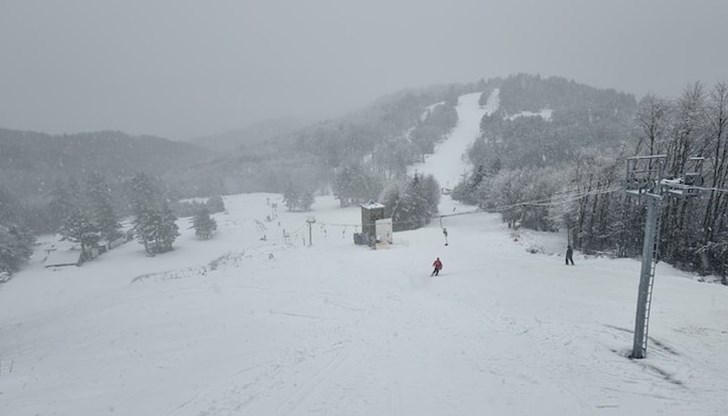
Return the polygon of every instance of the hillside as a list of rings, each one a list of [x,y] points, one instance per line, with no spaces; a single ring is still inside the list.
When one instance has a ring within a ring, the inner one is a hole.
[[[248,148],[264,145],[266,141],[278,136],[284,135],[304,127],[308,123],[294,118],[279,118],[255,123],[245,128],[227,131],[222,133],[195,138],[189,141],[193,144],[207,149],[213,151],[221,153],[233,151],[241,147]]]
[[[266,191],[271,192],[282,192],[290,182],[301,188],[316,189],[327,186],[336,170],[345,166],[367,162],[369,169],[390,177],[406,175],[406,167],[432,153],[433,147],[451,127],[454,103],[460,94],[484,90],[486,81],[476,83],[431,86],[427,88],[403,90],[383,97],[360,110],[335,119],[324,121],[264,140],[259,145],[241,147],[209,162],[195,165],[175,179],[177,188],[188,187],[199,194]],[[427,108],[442,102],[441,108],[431,113]]]
[[[543,78],[525,74],[518,74],[500,81],[499,86],[501,105],[499,111],[482,118],[481,125],[481,137],[474,144],[469,153],[470,160],[476,165],[483,165],[491,169],[494,164],[507,168],[540,167],[560,166],[573,161],[582,155],[586,148],[590,151],[619,149],[633,134],[635,117],[637,113],[637,102],[635,96],[610,89],[600,89],[558,77]],[[484,94],[481,103],[488,97]]]
[[[35,132],[0,129],[0,176],[4,177],[3,186],[22,197],[47,196],[56,180],[66,180],[70,178],[83,179],[93,172],[98,172],[113,180],[127,178],[139,171],[161,176],[180,167],[201,161],[211,156],[211,152],[192,145],[150,136],[130,136],[120,132],[106,131],[65,135],[51,135]]]
[[[374,251],[352,244],[352,234],[361,217],[358,207],[340,209],[333,197],[318,197],[312,212],[279,212],[276,221],[264,220],[272,211],[266,200],[280,201],[274,193],[225,196],[226,213],[215,214],[220,232],[210,241],[198,241],[184,220],[179,223],[182,233],[173,252],[151,258],[132,241],[79,268],[43,269],[44,248],[58,242],[45,239],[29,267],[0,288],[0,413],[20,416],[40,414],[137,414],[198,415],[287,414],[386,415],[499,414],[584,415],[722,415],[728,402],[723,393],[728,387],[727,334],[728,292],[724,286],[703,283],[662,263],[658,264],[647,359],[629,361],[639,262],[631,259],[613,260],[576,254],[576,266],[563,266],[564,234],[508,230],[497,215],[482,212],[448,217],[419,230],[395,233],[392,247]],[[461,167],[464,147],[442,145],[431,159]],[[467,208],[443,196],[440,212],[464,214]],[[441,276],[430,278],[430,265],[436,256],[445,262]],[[456,127],[450,138],[466,146],[467,130]],[[478,105],[460,98],[457,109],[474,113]],[[316,217],[310,248],[305,219]],[[441,225],[449,230],[449,246],[444,246]]]

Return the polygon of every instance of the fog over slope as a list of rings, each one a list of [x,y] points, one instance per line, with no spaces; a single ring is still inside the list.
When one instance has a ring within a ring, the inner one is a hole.
[[[241,128],[262,120],[281,117],[316,119],[338,117],[398,88],[474,80],[520,72],[562,76],[600,87],[611,87],[641,95],[649,92],[676,97],[687,83],[698,80],[710,83],[726,78],[728,55],[721,53],[728,31],[722,17],[728,14],[728,4],[720,1],[689,2],[674,0],[587,2],[572,0],[528,0],[515,3],[474,0],[435,1],[431,0],[307,1],[225,1],[214,4],[171,0],[108,2],[90,0],[50,1],[7,0],[0,3],[0,50],[4,53],[0,72],[0,127],[57,134],[116,129],[134,135],[148,134],[180,140]]]

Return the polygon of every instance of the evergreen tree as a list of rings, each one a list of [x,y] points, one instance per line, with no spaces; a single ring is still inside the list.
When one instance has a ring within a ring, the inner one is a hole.
[[[355,173],[351,167],[346,165],[337,170],[334,176],[333,183],[333,192],[336,198],[339,199],[341,207],[345,207],[350,205],[354,196],[354,177]]]
[[[119,230],[121,227],[118,217],[115,211],[111,191],[102,175],[95,173],[88,178],[86,192],[87,204],[91,212],[91,216],[98,226],[100,232],[101,238],[109,241],[113,241],[121,235]]]
[[[299,208],[304,211],[309,211],[311,207],[315,201],[315,199],[313,191],[305,191],[300,194],[298,204]]]
[[[177,224],[176,225],[177,218],[166,202],[164,202],[160,210],[158,230],[156,234],[157,236],[157,253],[171,251],[173,243],[180,234]]]
[[[382,191],[383,186],[382,181],[378,175],[366,167],[356,163],[343,166],[337,170],[333,182],[333,188],[334,194],[340,201],[340,205],[343,207],[353,204],[360,203],[375,199],[378,194]]]
[[[17,271],[30,257],[33,250],[32,248],[35,241],[34,237],[24,227],[13,224],[4,224],[0,223],[0,275],[5,274],[11,274]]]
[[[283,196],[283,200],[289,211],[308,211],[315,201],[314,192],[305,190],[297,190],[290,182]]]
[[[379,200],[385,207],[385,217],[393,219],[393,228],[399,217],[399,205],[401,198],[401,185],[398,183],[393,183],[385,188],[379,198]]]
[[[441,197],[441,190],[439,184],[433,175],[428,175],[422,178],[423,196],[427,204],[427,215],[431,216],[436,214],[438,211],[438,207]]]
[[[456,185],[451,194],[453,199],[468,204],[473,205],[477,204],[478,200],[477,190],[485,177],[485,170],[482,164],[469,176],[464,176],[460,182]]]
[[[161,192],[159,184],[149,175],[141,173],[132,178],[130,189],[130,198],[135,217],[133,224],[135,234],[139,242],[145,247],[145,251],[149,254],[163,253],[172,250],[172,245],[175,239],[180,235],[176,223],[177,218],[170,208]]]
[[[23,208],[14,195],[13,195],[0,185],[0,224],[17,224],[22,222],[22,216]]]
[[[210,213],[224,212],[225,208],[224,201],[221,195],[214,195],[208,199],[206,204],[208,209]]]
[[[299,203],[299,195],[291,182],[285,190],[283,197],[284,203],[290,212],[296,209]]]
[[[131,208],[135,216],[139,216],[143,211],[151,209],[157,209],[162,198],[160,194],[161,190],[155,179],[149,175],[144,173],[137,173],[132,179],[129,188],[129,196]]]
[[[210,239],[212,235],[217,228],[217,224],[215,220],[211,218],[209,210],[205,207],[199,209],[193,218],[193,227],[197,236],[202,239]]]
[[[76,211],[83,208],[83,204],[76,180],[71,180],[66,186],[62,181],[58,180],[51,191],[49,206],[51,227],[55,230],[59,229],[63,224],[66,219]]]
[[[394,231],[406,230],[419,228],[429,223],[432,217],[436,212],[440,197],[439,185],[432,175],[425,177],[416,174],[411,180],[391,185],[384,190],[379,199],[385,206],[385,216],[391,216]]]
[[[99,227],[90,217],[87,213],[80,209],[73,212],[64,222],[60,231],[63,240],[67,240],[73,242],[80,243],[83,255],[87,254],[89,249],[96,246],[101,237]]]
[[[157,226],[160,223],[158,210],[141,207],[139,212],[137,212],[133,221],[133,228],[134,234],[139,242],[144,246],[145,250],[148,254],[153,254],[156,252]]]
[[[401,221],[406,223],[405,227],[411,229],[419,228],[429,223],[432,214],[430,204],[427,198],[427,191],[420,175],[415,174],[405,189],[403,200],[404,204],[402,208],[403,217]]]
[[[23,222],[23,207],[11,193],[0,187],[0,275],[5,274],[10,274],[18,270],[22,264],[26,262],[32,253],[35,239]]]

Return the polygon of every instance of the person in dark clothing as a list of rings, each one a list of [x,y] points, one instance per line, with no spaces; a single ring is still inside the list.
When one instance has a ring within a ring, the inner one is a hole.
[[[432,276],[439,276],[439,272],[442,268],[443,266],[441,261],[438,257],[433,264],[434,269],[431,275]]]
[[[570,265],[569,264],[570,261],[571,265],[574,265],[573,256],[573,250],[571,246],[572,245],[567,245],[565,260],[566,265]]]

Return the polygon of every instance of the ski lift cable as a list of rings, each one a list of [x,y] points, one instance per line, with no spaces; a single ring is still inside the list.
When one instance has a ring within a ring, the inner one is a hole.
[[[603,190],[594,190],[592,191],[581,191],[566,193],[562,193],[563,195],[559,196],[555,194],[551,196],[539,199],[521,202],[512,204],[512,206],[516,206],[526,204],[531,204],[551,202],[555,200],[568,199],[576,198],[577,199],[586,196],[592,195],[596,193],[601,193]],[[613,188],[617,190],[622,188]],[[494,208],[500,208],[499,206]],[[511,207],[510,205],[507,207]]]
[[[360,224],[351,224],[333,223],[326,223],[322,222],[319,224],[327,226],[350,227],[354,227],[362,225]]]
[[[497,212],[506,210],[512,208],[523,206],[553,206],[575,201],[587,196],[611,193],[621,190],[621,187],[616,187],[604,190],[597,190],[579,193],[561,192],[562,196],[558,198],[550,197],[520,202],[512,204],[498,206],[486,209],[481,208],[477,208],[467,211],[432,216],[431,218],[444,218],[467,215],[475,214],[483,212]],[[361,224],[345,223],[330,223],[320,222],[321,225],[340,227],[357,227]],[[410,224],[419,223],[420,221],[415,220],[413,221],[398,221],[399,224]]]
[[[549,198],[536,200],[526,201],[505,205],[498,206],[488,209],[490,211],[500,211],[521,206],[537,205],[542,204],[545,206],[557,205],[577,200],[587,196],[616,192],[622,188],[614,188],[605,190],[593,191],[573,195],[569,198],[565,198],[554,200]]]
[[[605,190],[592,191],[570,195],[570,198],[562,198],[555,200],[552,198],[545,198],[511,204],[498,206],[486,209],[479,208],[469,211],[452,214],[444,214],[439,216],[440,218],[444,218],[463,215],[468,215],[483,212],[498,212],[522,206],[553,206],[578,200],[586,196],[603,194],[615,192],[621,190],[621,188],[614,188]]]
[[[552,199],[544,204],[558,204],[566,202],[569,202],[580,199],[586,196],[603,194],[615,192],[621,190],[621,187],[616,187],[600,190],[595,190],[578,194]],[[539,204],[540,202],[529,203],[532,204]]]
[[[723,192],[728,193],[728,189],[717,188],[713,187],[692,187],[690,188],[706,191],[710,191]]]
[[[588,194],[579,196],[574,198],[566,199],[559,200],[545,203],[528,203],[523,205],[534,206],[553,206],[562,204],[575,201],[580,199],[588,195],[597,195],[611,193],[621,190],[619,189],[613,189],[611,190],[606,190],[597,192],[593,192]]]

